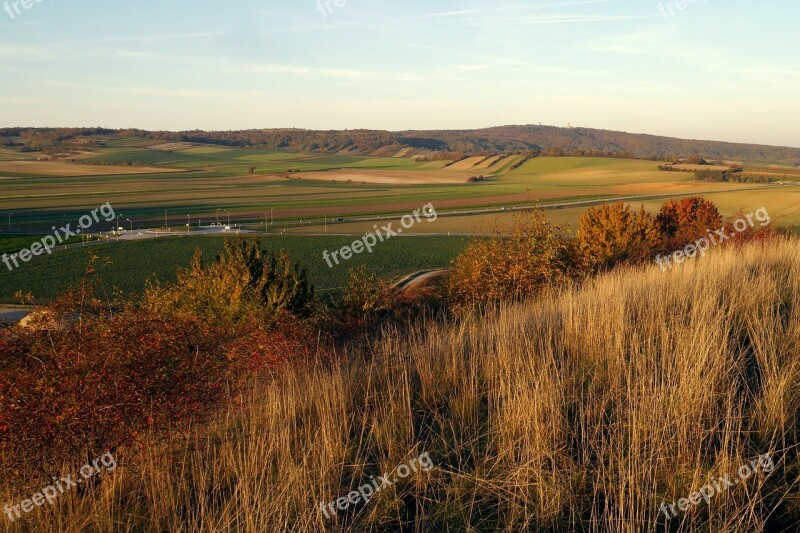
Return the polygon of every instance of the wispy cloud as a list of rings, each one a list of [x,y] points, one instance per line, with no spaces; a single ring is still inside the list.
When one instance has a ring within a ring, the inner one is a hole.
[[[0,56],[9,57],[23,57],[27,59],[35,58],[38,59],[45,59],[49,57],[52,52],[52,49],[48,47],[39,45],[19,45],[4,43],[0,42]]]
[[[156,34],[107,37],[102,37],[77,40],[77,44],[91,44],[95,45],[100,44],[127,43],[156,43],[166,41],[204,39],[218,37],[226,35],[223,31],[214,30],[212,31]]]
[[[219,93],[214,91],[200,90],[178,89],[159,87],[135,86],[117,86],[106,84],[67,82],[56,80],[48,80],[44,81],[49,85],[90,90],[101,92],[116,92],[148,96],[159,96],[181,98],[208,99],[219,95]]]
[[[535,14],[519,16],[508,16],[494,17],[492,21],[508,24],[530,25],[539,24],[591,23],[624,20],[632,20],[654,18],[658,15],[617,15],[595,14],[561,13],[552,13],[550,14]]]
[[[482,71],[492,68],[489,64],[466,64],[443,66],[439,68],[430,67],[423,70],[395,69],[339,69],[324,67],[277,64],[260,64],[259,63],[226,68],[228,72],[235,73],[258,74],[284,74],[308,77],[324,77],[351,80],[400,81],[404,82],[421,81],[433,79],[453,79],[466,74]]]
[[[458,10],[442,12],[437,12],[421,15],[415,18],[424,19],[448,17],[460,17],[472,15],[481,15],[486,16],[501,13],[523,13],[532,10],[578,6],[605,4],[612,0],[572,0],[570,1],[540,4],[508,5],[497,5],[489,8]]]
[[[430,19],[441,18],[458,17],[467,15],[480,14],[485,14],[487,10],[475,9],[465,10],[444,12],[430,13],[418,16],[417,19]]]

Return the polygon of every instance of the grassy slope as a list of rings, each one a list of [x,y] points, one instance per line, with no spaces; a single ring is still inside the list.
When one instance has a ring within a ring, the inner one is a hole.
[[[674,531],[790,531],[800,517],[797,478],[800,347],[800,244],[795,241],[766,249],[726,249],[666,274],[654,267],[609,275],[582,288],[445,327],[430,325],[413,334],[378,343],[365,361],[357,359],[330,370],[300,370],[253,389],[241,408],[233,409],[176,450],[152,447],[140,467],[116,476],[89,500],[58,499],[54,514],[32,514],[33,526],[73,533],[90,523],[98,529],[196,531],[323,531],[331,527],[319,511],[319,503],[332,501],[385,472],[393,479],[396,467],[427,451],[435,467],[429,472],[418,472],[379,493],[351,514],[340,513],[339,524],[355,531],[662,531],[665,519],[658,506],[685,498],[712,479],[728,475],[735,480],[737,468],[766,453],[777,467],[767,476],[763,471],[671,520]]]
[[[103,270],[102,278],[108,288],[117,287],[128,293],[139,293],[150,276],[165,280],[173,280],[178,266],[188,266],[196,247],[202,248],[209,261],[222,251],[224,237],[190,237],[186,238],[163,238],[152,240],[120,243],[59,252],[52,255],[35,257],[11,273],[0,262],[0,302],[13,304],[15,291],[31,292],[39,299],[48,300],[63,290],[66,285],[80,279],[86,263],[86,254],[89,249],[113,262]],[[349,269],[366,263],[371,271],[386,277],[400,276],[418,270],[445,266],[465,247],[464,239],[457,237],[414,237],[393,239],[382,244],[370,254],[363,253],[344,263],[329,269],[321,254],[325,250],[334,250],[353,242],[353,237],[309,237],[276,236],[262,239],[262,244],[270,250],[286,249],[308,269],[310,279],[322,293],[343,287]],[[6,246],[0,239],[0,245],[9,250],[29,245],[34,241],[15,239]]]

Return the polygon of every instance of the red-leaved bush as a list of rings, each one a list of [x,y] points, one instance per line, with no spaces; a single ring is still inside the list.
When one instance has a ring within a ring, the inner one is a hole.
[[[318,353],[317,338],[309,327],[288,315],[282,315],[269,326],[256,320],[223,325],[189,316],[163,315],[134,304],[118,309],[104,307],[94,296],[92,281],[86,281],[38,313],[41,319],[26,327],[19,326],[0,330],[0,476],[24,476],[37,470],[52,472],[67,460],[79,465],[80,459],[134,443],[144,431],[177,429],[201,418],[226,399],[251,376],[287,362],[311,359]]]

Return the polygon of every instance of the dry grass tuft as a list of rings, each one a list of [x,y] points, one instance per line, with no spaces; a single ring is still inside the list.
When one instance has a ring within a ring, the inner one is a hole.
[[[154,445],[88,497],[62,496],[55,509],[33,513],[18,531],[323,531],[664,531],[665,519],[658,506],[686,497],[714,477],[730,474],[760,454],[771,454],[777,467],[768,477],[760,473],[671,520],[670,531],[792,531],[800,517],[797,452],[800,394],[800,243],[787,240],[727,250],[663,274],[657,267],[614,273],[591,284],[447,326],[429,325],[410,335],[389,337],[337,369],[307,368],[252,388],[241,409],[231,409],[176,449]],[[436,467],[413,475],[341,517],[338,524],[326,523],[318,507],[368,482],[369,476],[386,472],[427,451]]]

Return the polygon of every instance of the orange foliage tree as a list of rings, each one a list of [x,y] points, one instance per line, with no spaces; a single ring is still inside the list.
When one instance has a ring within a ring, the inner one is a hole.
[[[701,197],[692,197],[679,200],[671,200],[663,205],[657,217],[658,226],[665,238],[667,250],[673,250],[682,248],[689,244],[706,235],[709,231],[713,231],[721,228],[723,224],[723,218],[714,204]]]
[[[537,209],[518,216],[510,227],[499,227],[489,236],[471,240],[464,252],[452,262],[452,269],[445,286],[450,303],[456,310],[489,304],[509,299],[519,299],[537,292],[546,287],[557,285],[577,275],[576,256],[572,239],[561,233],[559,228],[548,223],[542,211]]]
[[[579,231],[577,236],[578,246],[582,253],[585,263],[589,269],[596,271],[612,267],[620,263],[634,263],[649,259],[662,245],[662,237],[654,218],[641,207],[638,212],[632,211],[629,206],[620,202],[589,209],[581,218]]]

